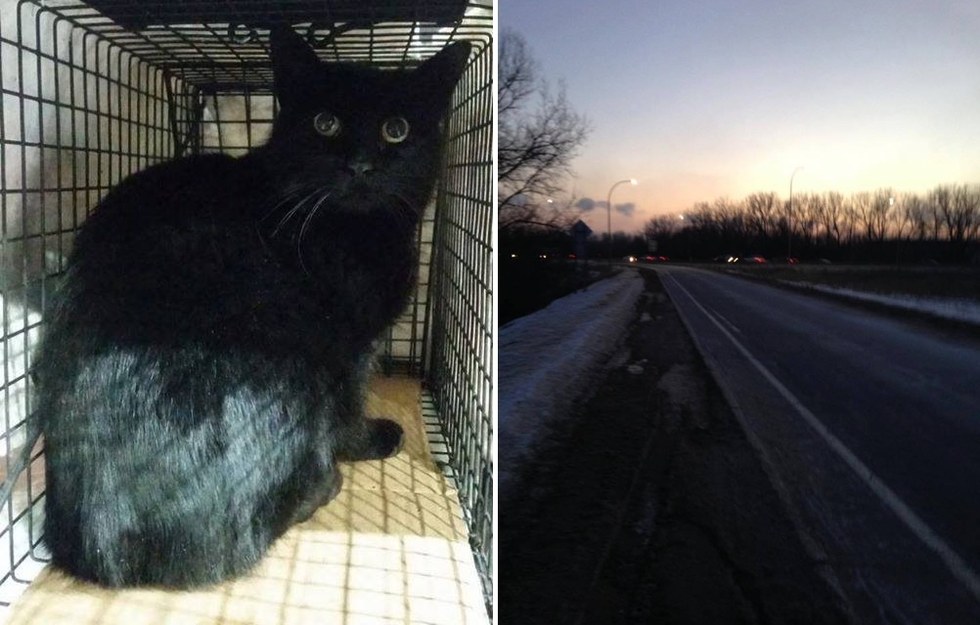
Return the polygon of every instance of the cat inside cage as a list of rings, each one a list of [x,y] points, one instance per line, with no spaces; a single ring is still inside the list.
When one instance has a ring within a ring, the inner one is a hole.
[[[492,145],[492,1],[414,0],[410,3],[213,2],[156,3],[0,0],[0,210],[2,214],[0,277],[3,315],[5,451],[8,477],[42,413],[51,414],[0,520],[8,567],[0,573],[0,617],[11,623],[131,623],[137,611],[156,623],[192,614],[196,619],[291,622],[487,622],[492,498],[489,427],[491,294],[470,285],[491,285]],[[289,24],[277,61],[269,57],[273,21]],[[247,422],[247,413],[266,415],[266,429]],[[320,89],[310,76],[330,74],[331,87]],[[354,116],[349,110],[358,97],[372,100]],[[290,108],[279,96],[281,85],[294,94]],[[121,419],[138,408],[143,421]]]
[[[107,586],[151,585],[189,587],[213,583],[249,571],[276,537],[337,495],[341,487],[336,461],[391,456],[402,444],[401,426],[389,420],[363,418],[361,394],[369,369],[373,342],[403,309],[417,269],[415,232],[441,163],[442,120],[471,50],[465,41],[452,44],[411,71],[385,72],[352,65],[321,63],[292,28],[273,28],[271,45],[279,112],[267,143],[236,159],[226,155],[190,156],[152,166],[117,183],[85,221],[73,245],[63,280],[48,307],[47,324],[34,364],[36,414],[28,421],[28,445],[41,433],[45,444],[45,536],[56,567]]]

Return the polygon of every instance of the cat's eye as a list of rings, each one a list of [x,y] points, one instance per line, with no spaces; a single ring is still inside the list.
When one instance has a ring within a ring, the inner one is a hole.
[[[408,136],[410,128],[408,121],[401,117],[391,117],[382,124],[381,131],[382,137],[387,143],[395,144],[403,142]]]
[[[342,125],[340,119],[334,114],[327,112],[319,112],[314,119],[314,127],[317,133],[326,137],[335,137],[340,133]]]

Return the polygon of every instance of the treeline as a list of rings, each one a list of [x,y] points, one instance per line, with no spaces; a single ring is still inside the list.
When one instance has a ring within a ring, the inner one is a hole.
[[[888,188],[846,196],[838,192],[792,194],[792,204],[773,193],[754,193],[739,201],[723,198],[697,204],[684,215],[659,216],[647,222],[643,231],[649,248],[678,259],[705,260],[724,255],[760,254],[772,258],[792,256],[804,260],[826,259],[831,261],[874,262],[980,262],[980,185],[939,185],[928,193],[897,193]]]

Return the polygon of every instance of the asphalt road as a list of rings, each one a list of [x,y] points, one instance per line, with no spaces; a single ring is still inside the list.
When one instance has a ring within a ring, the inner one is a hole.
[[[815,296],[805,295],[705,270],[659,266],[662,282],[754,445],[813,559],[825,563],[824,574],[855,623],[980,623],[980,338],[955,336]]]

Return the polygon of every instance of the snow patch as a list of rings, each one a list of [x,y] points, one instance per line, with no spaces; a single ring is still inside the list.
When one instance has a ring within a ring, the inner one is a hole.
[[[613,277],[597,282],[582,290],[554,301],[548,307],[509,323],[499,330],[498,387],[498,410],[499,432],[498,459],[500,492],[506,496],[514,477],[520,474],[521,465],[561,422],[569,406],[587,385],[589,372],[611,354],[632,319],[636,302],[643,291],[643,280],[635,270],[626,270]]]
[[[901,309],[925,312],[941,318],[980,324],[980,302],[971,299],[915,296],[904,294],[884,294],[823,285],[817,285],[792,281],[782,281],[789,285],[850,298],[878,303]]]

